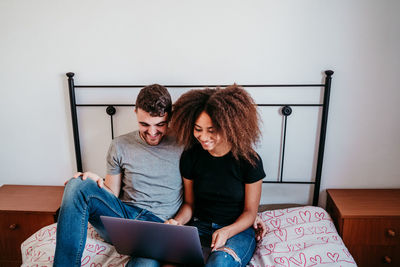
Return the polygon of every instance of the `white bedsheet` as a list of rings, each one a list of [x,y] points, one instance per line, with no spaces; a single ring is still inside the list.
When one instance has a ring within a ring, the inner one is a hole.
[[[303,207],[266,211],[260,214],[268,229],[268,233],[257,245],[257,247],[249,266],[259,267],[282,266],[288,267],[293,266],[302,266],[306,267],[315,266],[356,266],[354,261],[337,232],[333,223],[329,215],[326,211],[318,207],[309,206]]]
[[[355,262],[340,238],[328,213],[319,207],[308,206],[304,207],[283,209],[263,212],[259,214],[268,227],[268,233],[258,244],[252,259],[248,266],[257,267],[294,267],[301,266],[305,267],[318,266],[356,266]],[[31,267],[52,266],[54,255],[57,224],[52,224],[41,229],[22,243],[21,248],[23,262],[22,266]],[[113,246],[103,241],[96,232],[93,227],[89,225],[88,230],[88,236],[82,259],[82,266],[99,267],[123,267],[130,257],[116,253]]]
[[[57,224],[55,223],[39,230],[21,244],[22,258],[23,264],[20,266],[31,267],[49,267],[53,265],[56,239],[56,232]],[[81,262],[81,266],[96,267],[124,267],[130,257],[118,254],[113,246],[108,243],[104,242],[91,225],[89,224],[88,228],[87,239]]]

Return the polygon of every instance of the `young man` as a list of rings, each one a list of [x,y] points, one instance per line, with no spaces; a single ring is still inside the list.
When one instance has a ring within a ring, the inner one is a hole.
[[[182,181],[179,169],[179,160],[183,148],[177,145],[173,136],[167,134],[168,123],[171,113],[172,103],[170,95],[165,87],[155,84],[146,87],[141,90],[137,98],[135,110],[140,130],[115,138],[111,143],[107,157],[107,173],[105,180],[94,173],[77,173],[66,185],[58,219],[56,250],[54,261],[54,266],[81,266],[81,259],[86,240],[88,220],[94,227],[105,240],[109,240],[100,219],[101,215],[158,222],[162,222],[174,216],[182,202]],[[132,258],[126,266],[159,266],[159,262],[153,259],[137,258]]]

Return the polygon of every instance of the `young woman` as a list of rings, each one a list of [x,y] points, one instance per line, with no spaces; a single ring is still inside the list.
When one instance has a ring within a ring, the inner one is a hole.
[[[198,228],[202,244],[211,247],[211,253],[205,266],[245,266],[250,260],[254,251],[256,242],[254,230],[251,226],[255,220],[260,199],[262,182],[265,175],[261,158],[252,148],[260,137],[259,116],[253,100],[245,90],[235,84],[224,89],[214,89],[192,90],[182,95],[174,105],[171,127],[176,133],[178,142],[186,147],[180,159],[180,168],[184,183],[184,203],[175,217],[166,223],[184,225],[189,222]]]

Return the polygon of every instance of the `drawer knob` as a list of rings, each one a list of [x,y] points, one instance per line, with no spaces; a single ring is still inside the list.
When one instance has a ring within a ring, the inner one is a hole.
[[[10,230],[14,230],[19,226],[16,224],[11,224],[9,227]]]
[[[393,237],[397,236],[396,235],[396,232],[392,229],[388,229],[387,232],[388,236]]]
[[[390,264],[392,261],[392,259],[388,256],[384,256],[384,263]]]

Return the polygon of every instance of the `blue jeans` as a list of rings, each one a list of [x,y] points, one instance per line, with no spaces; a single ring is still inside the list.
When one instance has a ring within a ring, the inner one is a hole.
[[[100,215],[124,218],[160,222],[164,221],[147,210],[123,203],[119,199],[109,192],[104,189],[98,187],[97,183],[90,179],[82,180],[79,178],[73,179],[68,182],[65,188],[58,219],[56,248],[53,266],[81,266],[81,258],[85,246],[87,234],[87,226],[89,221],[100,235],[103,238],[108,242],[110,240],[107,235],[100,219]],[[131,258],[126,266],[161,266],[157,260],[142,258]]]
[[[255,249],[256,245],[255,237],[255,233],[252,227],[251,227],[246,230],[228,239],[226,243],[223,247],[216,251],[211,252],[208,258],[205,266],[209,267],[214,266],[225,266],[229,267],[240,266],[246,266],[251,259]],[[223,227],[223,225],[219,225],[214,223],[205,222],[195,218],[191,224],[196,227],[197,227],[202,245],[204,247],[209,248],[211,243],[211,239],[213,232]]]

